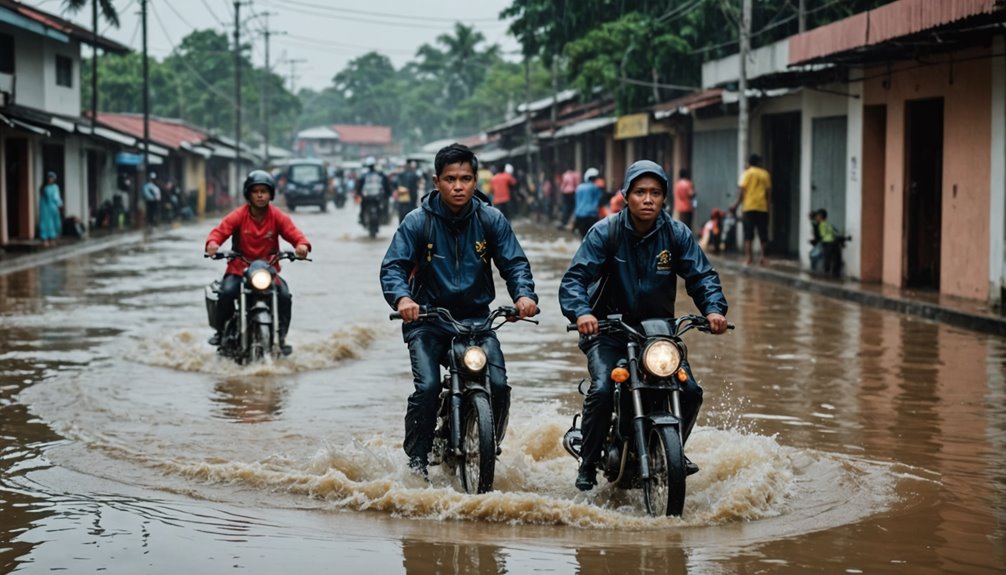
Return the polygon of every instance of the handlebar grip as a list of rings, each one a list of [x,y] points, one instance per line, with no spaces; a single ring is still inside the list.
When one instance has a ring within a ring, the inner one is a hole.
[[[397,320],[402,319],[400,312],[394,311],[396,312],[391,312],[389,315],[389,320]]]
[[[731,330],[735,329],[736,325],[732,323],[728,323],[727,325],[727,329],[730,330]]]
[[[578,327],[576,323],[571,323],[566,326],[566,331],[569,332],[574,331],[578,331]]]

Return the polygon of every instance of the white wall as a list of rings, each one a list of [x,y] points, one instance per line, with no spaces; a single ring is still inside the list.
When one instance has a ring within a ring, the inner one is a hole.
[[[76,216],[84,223],[88,220],[86,180],[86,155],[80,137],[66,137],[64,149],[65,176],[60,184],[64,205],[64,213],[65,217]]]
[[[992,60],[992,86],[991,111],[992,121],[991,162],[989,228],[989,300],[995,304],[1004,304],[1001,300],[1001,290],[1006,284],[1006,226],[1006,170],[1006,64],[999,58]],[[1006,41],[1000,36],[993,40],[993,53],[1002,54],[1006,48]]]
[[[15,103],[23,106],[69,116],[79,116],[81,91],[80,80],[80,43],[75,40],[65,43],[5,25],[3,32],[11,35],[14,39],[15,65]],[[56,86],[56,55],[66,56],[73,61],[73,87]]]
[[[852,70],[847,89],[850,94],[858,97],[847,97],[847,139],[846,148],[847,152],[846,207],[845,211],[846,217],[845,228],[843,232],[853,237],[853,246],[858,246],[862,239],[862,159],[863,137],[863,81],[854,81],[862,77],[862,69]],[[855,278],[861,277],[861,249],[846,249],[843,254],[846,275]]]
[[[800,176],[800,201],[799,214],[809,213],[811,209],[811,170],[813,154],[813,122],[814,118],[848,115],[849,97],[806,89],[801,93],[803,112],[801,119],[801,134],[802,146]],[[809,266],[810,243],[801,239],[812,237],[809,218],[800,218],[799,243],[801,265]],[[828,86],[828,89],[840,92],[849,90],[848,84]],[[851,220],[859,217],[858,213],[847,213],[846,228]],[[860,126],[856,131],[861,135],[862,130],[860,114]],[[847,133],[854,131],[849,126]],[[861,136],[859,147],[861,148]]]

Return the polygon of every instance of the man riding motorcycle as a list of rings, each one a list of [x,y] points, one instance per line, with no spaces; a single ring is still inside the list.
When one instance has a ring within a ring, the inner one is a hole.
[[[425,197],[420,208],[409,213],[399,225],[382,263],[380,277],[385,299],[403,317],[403,337],[409,348],[415,391],[408,399],[403,447],[409,457],[409,465],[415,472],[425,476],[435,432],[440,384],[439,362],[449,348],[456,331],[450,324],[434,319],[418,322],[420,304],[445,308],[459,321],[486,318],[495,295],[491,263],[495,263],[506,282],[508,290],[521,319],[537,314],[537,297],[529,263],[508,222],[476,189],[478,160],[468,147],[455,143],[440,150],[435,159],[434,191]],[[497,443],[503,438],[510,403],[504,359],[495,334],[488,336],[483,346],[488,356],[488,370]]]
[[[389,198],[392,194],[391,182],[387,176],[376,168],[376,160],[372,155],[364,160],[365,173],[356,181],[355,194],[360,200],[359,224],[364,224],[364,218],[369,202],[378,201],[380,205],[381,222],[385,224],[388,217]]]
[[[298,258],[306,258],[312,247],[307,238],[293,223],[291,218],[270,203],[275,198],[276,182],[267,171],[256,170],[249,173],[244,181],[243,192],[247,203],[233,210],[210,232],[205,245],[206,255],[214,256],[223,242],[230,237],[232,250],[241,253],[246,260],[268,259],[279,251],[279,241],[281,237],[295,247],[295,253]],[[249,265],[239,257],[229,261],[220,289],[215,322],[216,333],[209,340],[210,345],[219,346],[221,338],[221,330],[234,311],[234,303],[240,293],[243,272]],[[279,326],[280,348],[285,355],[289,355],[293,349],[284,342],[291,319],[292,300],[288,285],[277,275],[277,286],[279,290]],[[273,264],[278,273],[281,269],[278,261]]]
[[[560,283],[559,295],[561,311],[577,328],[581,336],[579,346],[587,357],[591,384],[584,401],[582,425],[583,440],[576,488],[585,491],[596,485],[596,468],[612,416],[614,387],[610,375],[617,362],[625,357],[628,341],[616,334],[598,334],[598,317],[621,313],[626,323],[635,324],[645,319],[675,317],[674,308],[677,276],[681,276],[695,305],[708,320],[711,333],[720,334],[727,330],[727,302],[722,292],[719,277],[697,244],[690,230],[680,222],[670,218],[663,209],[668,189],[668,179],[663,169],[653,161],[641,160],[627,169],[623,191],[627,208],[594,224],[588,231]],[[682,441],[686,440],[696,420],[702,401],[702,392],[685,361],[683,367],[689,376],[681,394],[684,422]],[[689,474],[699,469],[686,459]]]

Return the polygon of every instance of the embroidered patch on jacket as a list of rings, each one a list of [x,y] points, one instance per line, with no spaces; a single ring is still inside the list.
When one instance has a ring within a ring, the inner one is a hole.
[[[671,271],[671,256],[669,250],[662,250],[658,255],[656,259],[656,271]]]
[[[274,232],[270,230],[271,231],[267,231],[264,235],[264,237],[268,239],[273,237],[274,236]]]
[[[480,258],[484,260],[487,250],[487,243],[485,239],[479,240],[475,242],[475,250],[477,254]]]

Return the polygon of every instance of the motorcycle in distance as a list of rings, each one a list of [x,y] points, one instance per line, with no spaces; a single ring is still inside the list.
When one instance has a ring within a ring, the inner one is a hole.
[[[693,328],[709,333],[709,324],[705,318],[697,315],[687,315],[674,319],[650,319],[642,321],[638,330],[624,322],[619,313],[598,321],[599,333],[623,334],[628,340],[625,358],[619,361],[609,376],[615,382],[612,420],[598,464],[607,480],[622,489],[643,488],[645,508],[649,515],[681,516],[686,488],[686,472],[682,438],[684,424],[680,405],[681,384],[687,381],[688,373],[680,367],[687,358],[687,349],[680,336]],[[582,445],[582,433],[577,424],[581,414],[577,414],[563,438],[563,446],[570,455],[579,461]],[[569,324],[566,331],[577,331],[577,324]],[[580,383],[580,393],[584,394],[583,386],[584,380]],[[734,329],[734,324],[728,324],[728,329]]]
[[[367,195],[367,191],[365,188],[360,204],[362,212],[361,223],[367,231],[370,238],[376,237],[379,227],[383,223],[387,223],[388,211],[387,203],[382,195]]]
[[[260,259],[249,261],[239,251],[221,250],[212,256],[204,254],[205,258],[231,260],[237,258],[248,264],[243,275],[239,296],[235,301],[233,314],[219,330],[221,335],[217,353],[232,359],[241,366],[263,360],[266,356],[276,359],[282,355],[279,339],[279,320],[278,291],[276,287],[277,272],[273,264],[283,260],[298,261],[313,261],[309,258],[299,259],[293,251],[282,251],[275,254],[268,260]],[[205,297],[210,326],[215,328],[216,309],[221,282],[218,278],[205,288]]]
[[[439,361],[448,370],[443,379],[439,400],[430,465],[443,464],[451,474],[460,468],[462,486],[466,493],[486,493],[493,489],[497,451],[496,429],[492,411],[491,390],[487,375],[488,359],[482,345],[487,336],[507,323],[522,321],[538,324],[537,319],[519,319],[519,311],[514,306],[502,306],[492,311],[484,320],[467,323],[455,320],[446,308],[421,306],[419,319],[438,318],[453,326],[459,334],[453,338],[451,347]],[[391,312],[390,319],[401,319],[399,312]],[[499,318],[506,318],[498,323],[494,322]]]

